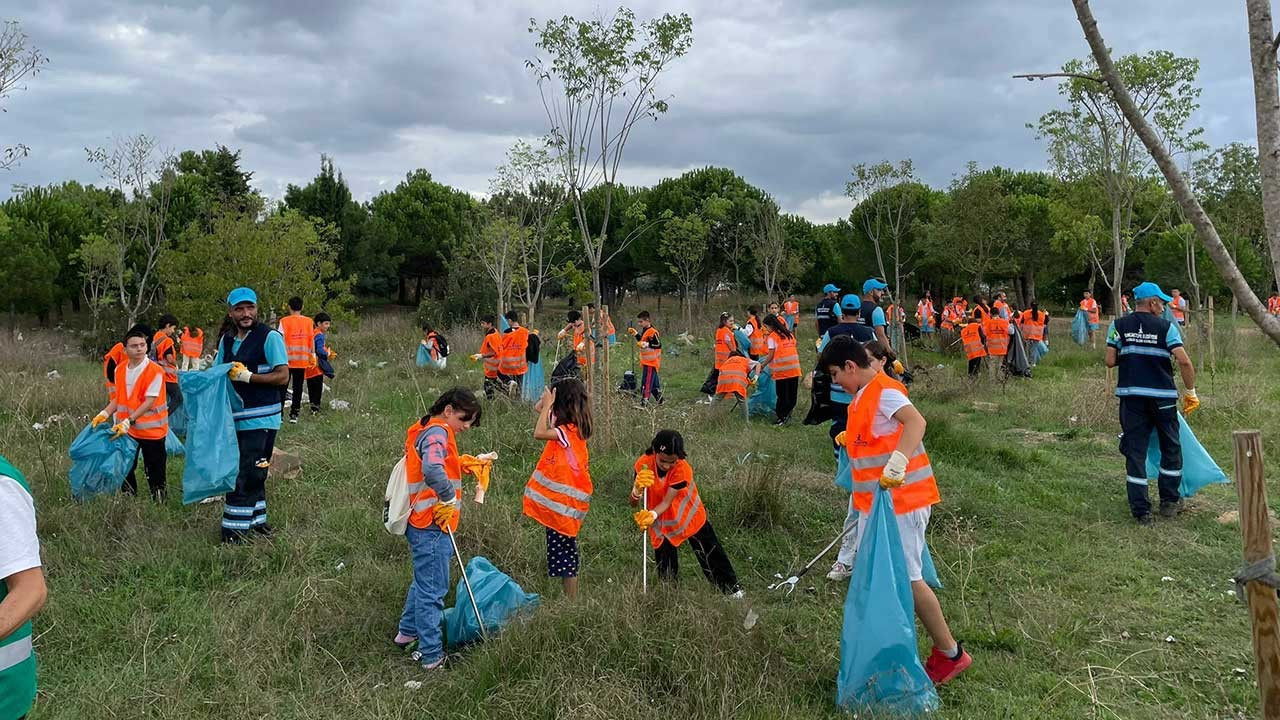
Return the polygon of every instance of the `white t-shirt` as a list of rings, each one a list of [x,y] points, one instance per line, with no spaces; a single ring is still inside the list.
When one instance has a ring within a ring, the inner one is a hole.
[[[19,572],[41,566],[36,528],[36,517],[32,498],[16,480],[6,475],[0,475],[0,581]]]
[[[881,437],[896,432],[901,423],[892,416],[902,408],[912,404],[906,394],[896,389],[887,388],[882,391],[878,407],[872,423],[872,432],[874,436]],[[855,405],[861,397],[866,387],[858,391],[855,397]]]
[[[143,371],[152,361],[146,359],[135,367],[126,365],[126,371],[125,386],[126,396],[132,397],[135,384]],[[146,389],[144,397],[157,397],[160,393],[163,381],[163,374],[157,374],[150,385]]]
[[[767,338],[766,343],[767,347],[771,350],[776,350],[778,346],[777,340],[771,335]]]

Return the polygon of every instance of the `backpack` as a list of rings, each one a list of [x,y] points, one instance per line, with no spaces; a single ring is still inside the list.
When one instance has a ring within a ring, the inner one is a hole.
[[[450,353],[448,342],[444,335],[437,333],[436,338],[437,350],[440,357],[448,357]]]
[[[384,495],[383,522],[384,527],[387,532],[394,535],[405,535],[410,511],[409,492],[407,480],[406,460],[403,455],[393,469],[389,478]]]
[[[539,335],[529,334],[525,356],[526,362],[535,363],[540,360],[541,341]]]

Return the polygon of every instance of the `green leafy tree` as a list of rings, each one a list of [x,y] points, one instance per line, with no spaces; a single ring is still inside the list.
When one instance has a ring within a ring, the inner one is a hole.
[[[20,312],[36,314],[45,322],[56,294],[55,285],[48,280],[57,275],[59,268],[57,259],[49,248],[47,228],[23,219],[12,219],[0,210],[0,253],[5,259],[0,265],[0,306],[8,311],[11,330],[16,329],[16,314]]]
[[[559,172],[557,164],[546,147],[535,147],[521,139],[508,150],[506,163],[498,168],[497,176],[490,183],[490,207],[510,217],[527,230],[527,241],[520,244],[520,261],[516,268],[515,294],[526,308],[526,321],[532,323],[541,304],[547,284],[552,277],[560,257],[568,253],[566,226],[557,217],[566,200],[564,181]]]
[[[704,272],[709,247],[710,223],[698,213],[692,213],[686,216],[670,218],[662,230],[660,252],[670,271],[680,286],[682,303],[685,313],[686,331],[692,333],[692,291]]]
[[[0,29],[0,102],[7,100],[11,93],[20,87],[23,80],[36,75],[49,60],[41,51],[33,46],[17,21],[5,21]],[[0,147],[0,170],[9,169],[27,155],[29,149],[26,145],[19,143],[13,146]],[[0,104],[0,112],[4,111],[4,106]]]
[[[389,295],[394,281],[394,265],[391,261],[391,238],[369,232],[369,210],[355,200],[341,172],[336,168],[332,159],[322,154],[320,171],[310,183],[301,187],[289,184],[284,195],[284,207],[296,210],[319,223],[330,225],[337,229],[338,265],[343,274],[355,278],[360,291],[379,296]]]
[[[397,266],[398,296],[400,304],[408,304],[408,281],[414,281],[413,305],[420,304],[424,290],[430,290],[433,296],[443,295],[447,287],[447,271],[453,248],[458,246],[473,228],[479,208],[477,202],[468,194],[434,181],[428,171],[421,169],[412,172],[392,190],[381,193],[370,202],[371,222],[370,232],[387,242],[389,262]]]
[[[964,175],[953,182],[945,202],[941,204],[927,230],[929,251],[936,255],[945,257],[971,281],[974,287],[982,287],[993,277],[1005,278],[1013,276],[1017,270],[1009,256],[1018,235],[1013,223],[1012,204],[1006,194],[1001,169],[979,170],[976,163],[970,162]]]

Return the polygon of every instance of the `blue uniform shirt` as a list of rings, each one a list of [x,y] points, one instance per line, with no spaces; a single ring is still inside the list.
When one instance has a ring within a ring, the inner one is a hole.
[[[267,335],[264,346],[264,350],[267,360],[267,364],[274,368],[289,363],[283,337],[279,331],[271,330]],[[281,413],[275,413],[267,416],[240,420],[236,420],[236,432],[242,431],[266,429],[271,430],[278,430],[281,425]],[[224,362],[222,355],[222,343],[218,342],[218,353],[215,358],[215,364],[220,364]],[[233,342],[232,353],[237,352],[243,339],[236,337]]]
[[[1118,318],[1112,322],[1107,335],[1107,345],[1117,350],[1118,383],[1114,394],[1118,397],[1141,397],[1176,400],[1179,396],[1173,375],[1172,350],[1184,346],[1178,325],[1156,315],[1139,311]]]

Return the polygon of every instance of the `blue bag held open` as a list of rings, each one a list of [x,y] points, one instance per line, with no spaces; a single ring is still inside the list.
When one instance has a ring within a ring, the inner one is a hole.
[[[181,456],[185,455],[185,446],[170,426],[165,439],[165,447],[167,455],[173,457]]]
[[[70,485],[73,498],[79,501],[84,501],[101,494],[112,494],[118,491],[134,463],[138,449],[137,441],[126,435],[112,441],[110,427],[105,423],[96,429],[86,426],[77,436],[69,448],[69,454],[72,464],[69,474]]]
[[[537,594],[526,593],[515,581],[492,565],[484,556],[472,557],[466,566],[466,572],[475,596],[475,601],[484,620],[485,632],[492,635],[500,631],[515,614],[536,607],[540,599]],[[481,636],[475,612],[468,597],[464,582],[460,577],[456,585],[454,606],[443,611],[447,642],[451,646],[457,646],[480,640]]]
[[[187,410],[189,430],[186,447],[187,458],[182,479],[184,504],[191,504],[212,496],[223,495],[234,489],[239,469],[239,450],[233,413],[243,405],[227,374],[232,364],[225,363],[203,371],[180,373],[179,383]]]
[[[1228,484],[1232,481],[1221,469],[1200,443],[1181,413],[1178,413],[1183,468],[1179,492],[1182,498],[1191,497],[1204,487],[1211,484]],[[1146,475],[1148,480],[1152,482],[1158,481],[1161,454],[1156,433],[1152,431],[1146,465]]]
[[[758,374],[754,389],[747,401],[749,416],[767,416],[775,413],[777,399],[775,382],[772,376],[771,369],[767,367]]]
[[[1084,346],[1088,340],[1089,326],[1088,313],[1082,309],[1078,309],[1072,324],[1072,339],[1079,345]]]

